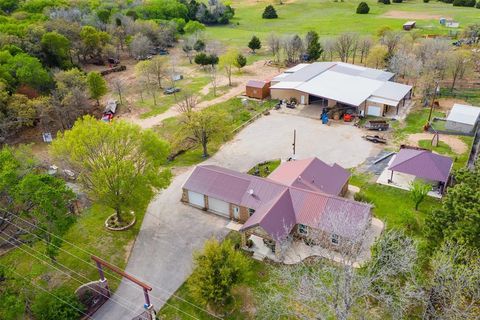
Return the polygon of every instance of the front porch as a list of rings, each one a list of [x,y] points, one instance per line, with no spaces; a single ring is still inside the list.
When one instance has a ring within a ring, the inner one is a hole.
[[[393,171],[393,172],[386,167],[377,180],[377,183],[380,184],[398,188],[403,190],[410,191],[411,183],[417,179],[414,175]],[[428,196],[440,199],[442,198],[442,194],[437,186],[433,182],[429,182],[432,184],[432,190],[428,192]],[[425,182],[424,178],[419,180]]]
[[[338,252],[319,245],[308,245],[301,239],[295,239],[285,244],[281,254],[278,251],[277,255],[273,252],[272,247],[265,244],[264,238],[253,234],[245,238],[245,242],[251,239],[252,247],[243,246],[243,249],[253,253],[253,258],[261,261],[265,259],[280,263],[289,264],[296,264],[301,262],[308,257],[316,256],[331,260],[340,263],[352,263],[352,261],[347,261],[345,256]],[[380,219],[372,218],[371,224],[367,231],[362,243],[361,248],[353,261],[353,265],[356,269],[369,259],[371,255],[370,248],[383,231],[384,227],[384,223]],[[276,250],[280,249],[278,242],[275,246]],[[243,233],[241,237],[246,237]]]

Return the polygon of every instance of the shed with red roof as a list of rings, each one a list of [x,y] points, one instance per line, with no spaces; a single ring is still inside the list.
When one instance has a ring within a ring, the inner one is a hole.
[[[246,89],[246,96],[250,97],[251,98],[261,99],[262,100],[270,96],[270,81],[256,80],[250,80],[247,82]]]

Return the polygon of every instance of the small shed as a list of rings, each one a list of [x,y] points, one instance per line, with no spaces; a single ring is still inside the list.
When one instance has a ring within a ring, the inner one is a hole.
[[[270,81],[256,80],[250,80],[247,82],[246,89],[246,95],[251,98],[264,99],[270,96]]]
[[[447,130],[459,132],[467,134],[473,134],[480,120],[480,107],[458,104],[454,104],[454,105],[448,115],[445,127]]]
[[[415,28],[416,21],[407,21],[407,22],[403,24],[403,29],[407,31],[411,30],[411,29]]]

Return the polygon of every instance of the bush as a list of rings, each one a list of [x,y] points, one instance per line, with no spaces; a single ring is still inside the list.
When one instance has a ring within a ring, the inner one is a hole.
[[[467,1],[464,0],[454,0],[453,2],[453,6],[465,6],[465,2]]]
[[[383,0],[383,3],[387,5],[390,5],[391,3],[391,1],[389,0]]]
[[[423,0],[424,3],[428,3],[430,1],[428,0]]]
[[[360,2],[356,10],[356,13],[359,14],[368,14],[370,9],[367,3],[365,2]]]
[[[404,1],[402,0],[392,0],[393,3],[401,3]]]
[[[68,320],[80,318],[85,309],[85,308],[74,294],[65,288],[60,288],[52,291],[51,295],[45,292],[40,293],[36,296],[31,308],[32,312],[36,319],[49,320]],[[57,299],[58,296],[61,300]]]
[[[239,70],[244,67],[247,63],[247,58],[243,55],[239,53],[235,60],[234,64]]]
[[[468,7],[475,7],[476,5],[476,0],[466,0],[465,2],[465,6]]]
[[[480,9],[480,2],[479,0],[476,4],[476,8]]]
[[[266,6],[262,15],[262,18],[265,19],[274,19],[278,18],[278,16],[275,9],[272,5],[268,5],[267,8]]]
[[[253,51],[251,52],[255,53],[255,51],[261,48],[261,42],[259,38],[255,36],[252,36],[252,37],[249,43],[248,42],[248,47]]]

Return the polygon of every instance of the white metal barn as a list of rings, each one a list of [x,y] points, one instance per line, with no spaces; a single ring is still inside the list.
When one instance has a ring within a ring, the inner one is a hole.
[[[445,128],[450,131],[463,132],[461,133],[471,134],[473,133],[479,121],[480,113],[480,107],[471,106],[467,105],[455,104],[448,115]]]

